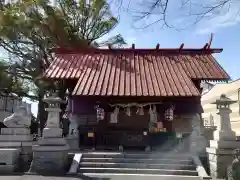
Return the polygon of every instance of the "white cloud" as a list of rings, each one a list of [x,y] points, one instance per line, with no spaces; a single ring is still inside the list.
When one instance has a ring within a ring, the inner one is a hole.
[[[225,13],[223,8],[222,12],[223,10],[223,13],[212,18],[208,20],[205,20],[197,26],[197,30],[196,33],[199,34],[208,34],[212,32],[216,32],[221,29],[234,26],[239,24],[240,23],[240,19],[239,12],[240,5],[239,3],[234,6],[231,6]]]

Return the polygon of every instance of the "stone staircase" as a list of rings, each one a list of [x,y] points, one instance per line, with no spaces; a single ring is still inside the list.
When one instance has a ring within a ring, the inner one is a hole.
[[[78,174],[127,174],[134,175],[132,174],[141,175],[176,175],[196,177],[198,176],[198,172],[196,170],[196,166],[193,162],[193,160],[191,156],[185,154],[169,153],[144,153],[146,152],[138,153],[121,153],[115,152],[117,153],[103,152],[87,152],[82,154],[82,158],[79,165]]]

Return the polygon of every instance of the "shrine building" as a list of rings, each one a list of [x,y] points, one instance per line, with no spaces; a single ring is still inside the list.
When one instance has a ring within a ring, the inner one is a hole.
[[[70,122],[76,125],[77,133],[77,147],[82,148],[109,149],[115,149],[121,147],[125,149],[151,147],[153,150],[158,148],[168,150],[176,141],[176,137],[187,138],[193,130],[193,125],[192,118],[197,114],[201,116],[202,111],[201,104],[201,81],[228,81],[230,77],[216,60],[212,54],[222,52],[222,49],[218,49],[210,48],[210,44],[207,43],[203,48],[196,49],[190,48],[184,48],[183,44],[178,48],[168,49],[160,48],[158,44],[154,49],[136,49],[133,44],[132,48],[122,49],[99,49],[91,48],[82,50],[80,49],[69,49],[59,48],[54,50],[54,60],[46,71],[44,77],[52,81],[63,80],[68,86],[70,95],[68,99],[68,109]],[[189,149],[189,140],[184,141],[184,150]],[[201,117],[199,124],[203,126]],[[70,129],[70,136],[72,132]]]

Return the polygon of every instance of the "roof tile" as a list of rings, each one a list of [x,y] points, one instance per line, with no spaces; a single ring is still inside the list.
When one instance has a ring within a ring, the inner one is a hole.
[[[200,93],[194,85],[191,79],[208,80],[225,80],[230,79],[228,75],[216,61],[212,55],[208,53],[168,53],[163,51],[150,53],[138,51],[130,51],[126,52],[122,51],[104,50],[105,51],[97,50],[99,51],[88,53],[76,53],[56,54],[55,59],[45,73],[45,77],[49,78],[72,79],[78,79],[78,82],[72,94],[78,95],[123,96],[200,96]]]

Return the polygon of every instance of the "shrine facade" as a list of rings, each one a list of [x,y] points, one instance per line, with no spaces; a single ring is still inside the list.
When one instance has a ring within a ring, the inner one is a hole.
[[[79,148],[112,149],[158,149],[167,150],[175,148],[180,140],[182,141],[181,149],[185,151],[197,146],[195,140],[198,140],[199,133],[203,124],[201,117],[202,110],[201,105],[201,87],[200,85],[202,81],[226,81],[230,79],[228,74],[224,70],[217,62],[212,54],[216,53],[220,53],[223,49],[212,49],[209,45],[205,45],[204,48],[196,49],[185,49],[182,44],[180,48],[172,49],[161,49],[158,44],[155,49],[135,49],[134,47],[127,49],[95,49],[91,48],[82,50],[80,49],[69,49],[59,48],[54,50],[55,56],[54,60],[43,76],[49,80],[63,80],[69,87],[69,93],[67,110],[70,123],[69,136],[74,136],[78,138],[76,142]]]

